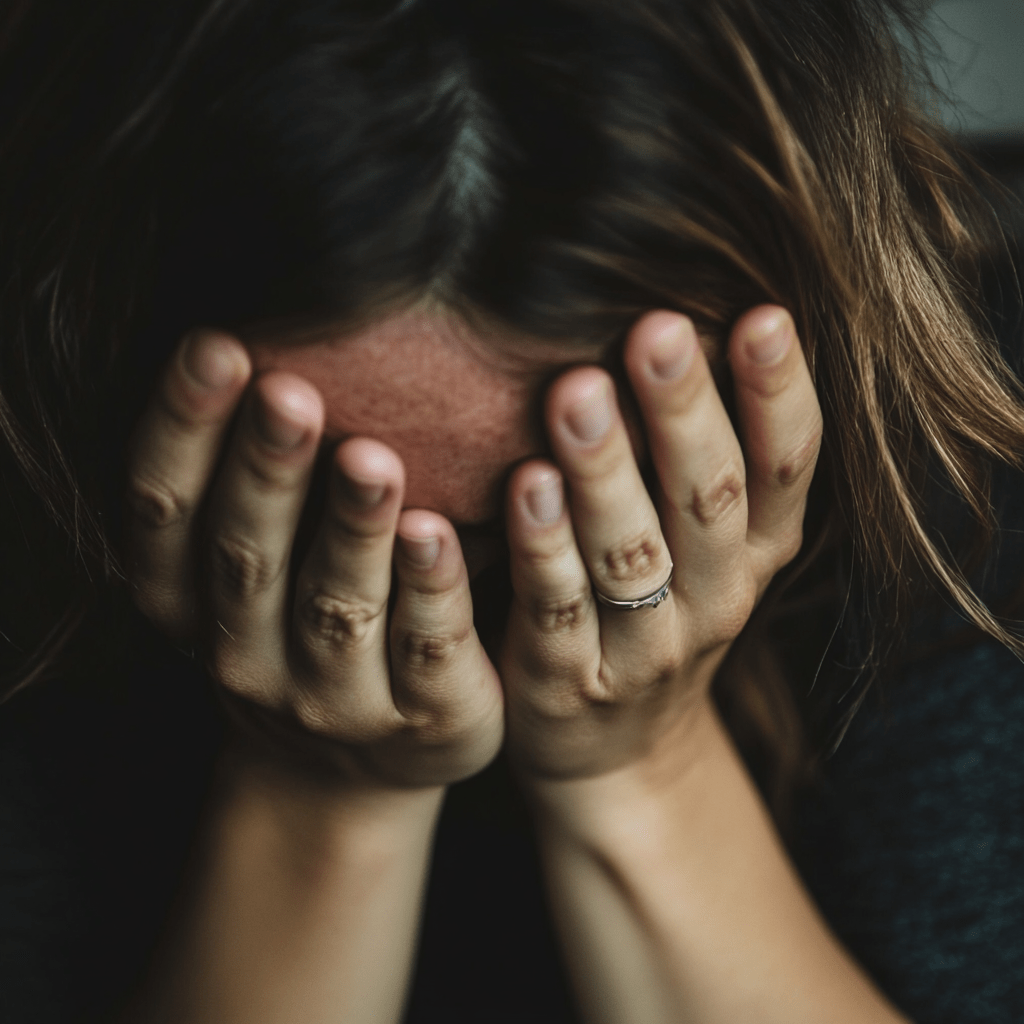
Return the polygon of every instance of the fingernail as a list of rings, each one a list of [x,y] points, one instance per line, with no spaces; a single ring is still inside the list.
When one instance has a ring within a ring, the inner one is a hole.
[[[605,435],[611,423],[611,408],[608,397],[608,385],[603,381],[598,391],[572,406],[566,414],[566,424],[579,441],[592,444]]]
[[[527,507],[532,517],[541,525],[547,525],[557,520],[561,515],[563,504],[563,496],[561,483],[557,476],[553,474],[541,480],[527,491],[525,498]]]
[[[399,535],[398,538],[407,559],[414,567],[424,570],[432,568],[437,561],[440,546],[438,537],[418,538],[410,538]]]
[[[264,400],[257,403],[256,426],[264,442],[274,448],[287,449],[296,448],[306,435],[306,427],[293,421],[279,411],[268,406]]]
[[[662,332],[652,343],[649,355],[650,368],[655,377],[665,381],[677,379],[683,375],[691,363],[696,347],[695,333],[691,320],[682,317],[678,323]]]
[[[240,368],[236,346],[225,338],[195,333],[189,340],[185,354],[185,366],[189,374],[202,386],[212,389],[218,389],[226,386],[238,377]]]
[[[792,322],[788,314],[781,312],[761,325],[759,329],[747,339],[745,347],[749,359],[758,366],[767,367],[777,363],[784,357],[788,350],[793,336]]]
[[[357,481],[345,474],[341,474],[342,487],[346,496],[352,504],[361,509],[368,510],[380,504],[386,491],[386,484],[370,483]]]

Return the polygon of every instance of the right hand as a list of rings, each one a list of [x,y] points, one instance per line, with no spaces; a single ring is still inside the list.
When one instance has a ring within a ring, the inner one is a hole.
[[[438,513],[402,509],[405,470],[394,451],[368,438],[348,438],[334,452],[328,498],[316,536],[294,580],[289,574],[293,544],[323,428],[323,402],[315,387],[291,373],[269,372],[248,386],[252,363],[240,342],[216,331],[195,331],[178,347],[136,431],[129,452],[125,541],[127,566],[137,605],[167,636],[200,648],[237,724],[256,737],[263,751],[309,764],[328,762],[344,781],[403,788],[447,785],[480,771],[495,756],[503,737],[503,704],[499,680],[476,635],[467,573],[454,527]],[[394,564],[398,587],[389,621],[388,609]]]

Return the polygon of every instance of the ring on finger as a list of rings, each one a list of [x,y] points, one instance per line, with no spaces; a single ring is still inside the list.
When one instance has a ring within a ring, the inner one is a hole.
[[[622,600],[614,599],[602,593],[596,586],[592,588],[597,601],[604,606],[625,611],[634,611],[644,607],[656,608],[666,599],[669,593],[674,574],[674,565],[670,562],[669,575],[661,586],[649,594],[633,600]]]

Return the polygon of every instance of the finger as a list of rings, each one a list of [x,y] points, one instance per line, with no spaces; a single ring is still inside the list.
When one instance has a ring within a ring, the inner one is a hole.
[[[751,541],[766,550],[769,562],[765,569],[769,576],[795,556],[800,546],[807,493],[818,455],[822,431],[822,417],[811,377],[789,313],[779,307],[763,306],[749,312],[734,326],[729,343],[729,359],[733,371],[737,407],[748,473],[748,534]]]
[[[189,335],[176,350],[136,430],[129,450],[125,532],[128,567],[140,609],[171,635],[184,640],[194,629],[194,526],[196,510],[211,480],[227,426],[252,371],[247,353],[239,341],[218,332],[201,329]]]
[[[645,423],[652,458],[663,495],[661,523],[677,565],[676,575],[685,579],[688,598],[698,603],[719,595],[724,580],[729,581],[739,560],[743,557],[746,532],[745,469],[741,449],[690,320],[682,315],[660,310],[643,317],[632,330],[625,350],[625,362]]]
[[[604,595],[615,600],[631,600],[657,590],[668,577],[671,561],[661,530],[657,512],[643,482],[616,400],[613,384],[606,373],[592,366],[570,371],[552,385],[546,402],[549,432],[556,459],[567,481],[574,532],[595,587]]]
[[[565,682],[584,692],[599,675],[601,658],[600,623],[586,562],[578,549],[566,503],[561,472],[549,463],[535,460],[518,467],[509,481],[506,516],[510,550],[510,570],[514,595],[504,652],[513,656],[516,664],[505,663],[506,674],[543,689],[536,697],[543,701],[564,699],[564,693],[552,684]]]
[[[597,594],[618,602],[647,598],[667,584],[674,565],[655,508],[641,476],[628,435],[617,405],[611,380],[604,372],[589,366],[568,372],[550,388],[547,405],[549,432],[558,463],[567,480],[574,534]],[[603,655],[611,677],[620,682],[634,673],[638,657],[660,659],[678,635],[671,596],[666,605],[630,610],[599,606]]]
[[[417,728],[421,738],[433,739],[439,772],[450,761],[452,749],[459,749],[467,767],[488,762],[498,750],[502,736],[502,698],[500,682],[475,632],[468,575],[455,530],[443,516],[424,510],[403,511],[398,524],[395,564],[398,578],[398,591],[390,628],[391,685],[394,701],[406,722]]]
[[[257,380],[216,482],[209,511],[209,578],[211,609],[220,629],[214,633],[214,660],[219,679],[240,694],[264,700],[273,697],[262,688],[265,680],[287,677],[284,637],[288,622],[286,608],[290,554],[323,424],[323,402],[313,385],[290,373],[272,372]]]
[[[299,664],[298,683],[305,691],[296,700],[305,700],[332,720],[320,724],[339,735],[367,740],[366,729],[382,729],[395,714],[388,681],[387,648],[387,608],[392,579],[392,560],[395,532],[404,492],[404,468],[399,457],[387,446],[367,438],[349,438],[336,449],[324,518],[297,578],[293,623],[293,649]]]

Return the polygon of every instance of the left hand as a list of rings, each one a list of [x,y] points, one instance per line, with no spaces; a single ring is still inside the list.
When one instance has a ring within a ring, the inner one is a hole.
[[[508,751],[525,783],[596,777],[641,760],[666,736],[673,744],[697,709],[706,708],[712,676],[770,581],[800,549],[806,498],[820,443],[822,419],[810,375],[788,312],[766,305],[747,312],[732,329],[727,352],[734,379],[740,438],[733,429],[690,320],[664,310],[647,314],[632,329],[625,350],[625,366],[640,407],[658,483],[656,504],[644,486],[610,377],[597,367],[574,368],[551,387],[546,406],[547,426],[557,464],[535,459],[517,468],[508,487],[508,523],[514,598],[499,670],[505,691]],[[662,605],[627,611],[598,604],[595,590],[620,601],[649,595],[665,583],[674,562],[674,580]]]

